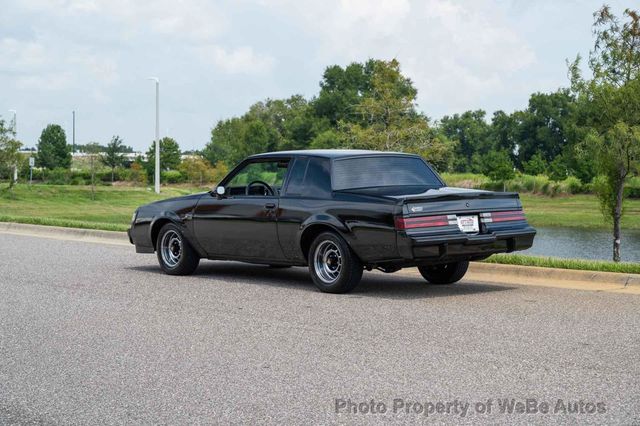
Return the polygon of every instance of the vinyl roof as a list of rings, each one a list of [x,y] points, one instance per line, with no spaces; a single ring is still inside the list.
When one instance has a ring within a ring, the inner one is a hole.
[[[286,156],[311,156],[329,158],[336,158],[360,156],[383,155],[405,155],[412,156],[415,154],[410,154],[398,152],[390,152],[380,151],[362,150],[340,149],[314,149],[310,150],[300,150],[282,151],[256,154],[249,157],[250,158],[262,158]]]

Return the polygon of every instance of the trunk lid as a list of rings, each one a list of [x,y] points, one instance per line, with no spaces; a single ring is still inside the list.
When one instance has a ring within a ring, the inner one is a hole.
[[[440,213],[463,214],[479,214],[485,212],[508,210],[518,210],[522,207],[517,193],[465,189],[465,188],[442,187],[437,189],[430,189],[424,192],[416,194],[397,195],[392,197],[402,203],[403,216],[413,217]]]

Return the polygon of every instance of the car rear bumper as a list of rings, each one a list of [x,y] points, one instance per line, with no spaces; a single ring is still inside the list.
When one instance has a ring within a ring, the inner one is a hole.
[[[498,253],[509,253],[514,251],[525,250],[531,247],[537,230],[529,226],[513,229],[493,230],[487,233],[471,235],[460,232],[445,234],[408,235],[404,233],[398,233],[398,248],[403,258],[417,262],[423,261],[434,262],[442,262],[458,260],[477,260]]]

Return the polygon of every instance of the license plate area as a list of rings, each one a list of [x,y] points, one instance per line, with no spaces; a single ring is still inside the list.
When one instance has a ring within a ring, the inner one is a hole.
[[[477,215],[466,215],[462,216],[456,216],[458,226],[461,231],[467,233],[479,233],[479,221]]]

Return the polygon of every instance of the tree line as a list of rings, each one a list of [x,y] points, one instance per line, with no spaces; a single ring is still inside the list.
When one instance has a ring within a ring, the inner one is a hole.
[[[615,16],[607,5],[594,12],[593,34],[594,45],[588,56],[589,77],[582,76],[580,55],[568,63],[568,84],[551,93],[532,93],[526,108],[511,113],[496,111],[489,117],[484,110],[472,110],[432,120],[418,109],[416,102],[418,92],[412,81],[402,73],[399,61],[370,60],[345,66],[333,65],[324,70],[318,94],[309,99],[296,95],[283,99],[269,99],[255,103],[241,116],[219,121],[212,129],[209,141],[201,153],[201,167],[221,169],[234,165],[248,155],[261,152],[315,148],[354,148],[417,153],[430,161],[439,171],[483,173],[497,182],[511,179],[515,173],[543,174],[556,181],[572,176],[584,183],[591,183],[600,200],[605,218],[612,220],[614,233],[614,260],[619,260],[620,228],[626,182],[640,170],[640,17],[637,11],[626,9],[621,17]],[[70,167],[70,155],[62,127],[50,124],[43,132],[38,145],[37,164],[43,168]],[[127,150],[117,136],[103,148],[100,161],[111,170],[113,179],[117,168],[123,166],[122,153]],[[16,161],[11,152],[19,145],[4,122],[0,121],[0,167]],[[180,151],[176,141],[165,137],[161,143],[162,167],[167,170],[180,167]],[[137,166],[150,176],[153,172],[155,151],[152,144],[147,154],[147,161],[136,160]]]

